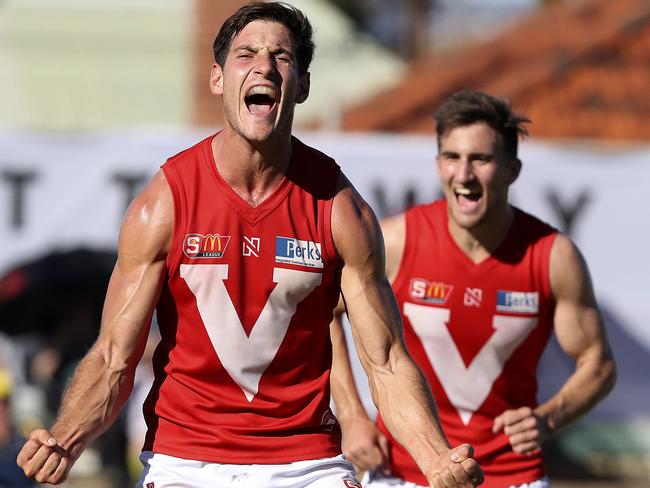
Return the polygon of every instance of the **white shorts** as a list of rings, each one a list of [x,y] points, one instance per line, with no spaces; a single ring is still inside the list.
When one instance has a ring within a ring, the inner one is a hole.
[[[427,488],[427,487],[403,480],[399,478],[384,475],[375,471],[370,471],[365,473],[362,482],[363,488]],[[549,478],[545,477],[541,479],[533,482],[516,485],[512,485],[508,488],[550,488]]]
[[[256,488],[362,488],[356,479],[353,465],[341,455],[335,457],[302,461],[284,464],[255,464],[251,465],[221,464],[182,459],[162,454],[144,451],[139,458],[145,467],[136,488]]]

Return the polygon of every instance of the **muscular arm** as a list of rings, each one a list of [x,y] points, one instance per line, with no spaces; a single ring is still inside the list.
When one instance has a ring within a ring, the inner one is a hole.
[[[102,317],[102,323],[98,339],[80,363],[65,394],[55,423],[50,431],[38,430],[33,432],[18,456],[18,463],[28,475],[40,482],[59,483],[64,480],[74,462],[88,445],[112,424],[132,390],[135,370],[144,349],[153,311],[161,290],[165,274],[165,260],[173,226],[173,205],[170,190],[160,172],[129,207],[121,230],[118,249],[118,259],[109,284]]]
[[[591,281],[585,261],[574,245],[566,236],[561,235],[556,238],[551,254],[550,263],[550,279],[552,291],[556,301],[554,321],[555,333],[561,347],[567,354],[576,360],[576,370],[555,395],[537,408],[537,413],[546,419],[552,430],[558,430],[568,425],[594,407],[613,388],[615,381],[615,365],[595,298]]]
[[[516,452],[525,452],[539,448],[545,439],[570,424],[593,408],[612,388],[615,382],[615,366],[594,294],[586,263],[570,239],[563,235],[558,235],[552,247],[550,258],[550,285],[556,304],[554,319],[554,330],[561,348],[576,361],[575,371],[556,394],[533,410],[528,408],[505,412],[495,420],[495,431],[503,426]]]
[[[457,464],[453,462],[457,456],[471,456],[471,447],[464,446],[452,455],[437,422],[435,405],[422,374],[405,350],[401,334],[401,326],[395,299],[384,271],[384,248],[380,230],[372,211],[356,192],[347,180],[343,180],[332,209],[332,230],[335,244],[344,262],[341,277],[341,289],[352,327],[352,333],[361,362],[368,376],[372,398],[390,432],[409,452],[429,481],[432,486],[467,486],[469,476],[481,477],[480,470],[473,459],[467,459]]]
[[[386,474],[389,455],[388,440],[376,427],[365,411],[354,382],[342,320],[345,307],[342,298],[334,311],[334,316],[331,326],[331,333],[333,349],[333,361],[331,378],[332,394],[336,407],[337,417],[341,424],[343,436],[342,449],[345,456],[361,471],[380,469]],[[393,279],[398,270],[404,247],[405,224],[403,214],[381,221],[381,231],[384,237],[386,261],[386,274],[389,280]]]

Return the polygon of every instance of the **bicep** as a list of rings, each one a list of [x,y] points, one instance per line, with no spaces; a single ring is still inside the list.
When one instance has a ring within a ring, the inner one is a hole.
[[[592,352],[598,354],[607,353],[607,344],[602,319],[596,301],[591,280],[585,260],[570,239],[563,235],[558,235],[553,244],[550,259],[550,277],[551,289],[556,302],[554,321],[554,325],[556,336],[560,345],[565,352],[574,358],[578,359],[584,355]]]
[[[353,336],[362,365],[366,368],[377,365],[386,365],[390,359],[390,355],[401,342],[401,329],[395,300],[385,273],[384,245],[379,225],[371,209],[349,184],[336,197],[333,205],[332,226],[334,241],[343,260],[343,268],[341,274],[341,288],[350,321]]]
[[[160,173],[135,200],[128,210],[121,229],[118,247],[118,258],[109,283],[102,318],[100,334],[94,349],[116,368],[134,368],[143,352],[152,315],[162,287],[166,273],[166,256],[173,226],[173,206],[169,189]]]

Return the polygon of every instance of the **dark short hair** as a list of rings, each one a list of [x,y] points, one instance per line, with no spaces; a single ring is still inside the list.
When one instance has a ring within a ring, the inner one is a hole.
[[[523,124],[529,123],[530,119],[513,111],[509,102],[494,96],[478,91],[457,91],[445,100],[436,112],[434,116],[436,123],[436,131],[439,144],[442,137],[454,128],[470,125],[480,122],[485,122],[499,134],[502,148],[506,157],[513,159],[517,157],[518,145],[519,138],[527,136],[528,132]]]
[[[223,68],[233,39],[250,23],[257,20],[275,22],[282,24],[291,32],[296,46],[296,56],[299,74],[301,75],[307,72],[315,51],[315,43],[313,39],[313,28],[306,16],[298,9],[291,5],[281,2],[273,2],[255,1],[243,6],[224,22],[217,35],[213,44],[214,61]]]

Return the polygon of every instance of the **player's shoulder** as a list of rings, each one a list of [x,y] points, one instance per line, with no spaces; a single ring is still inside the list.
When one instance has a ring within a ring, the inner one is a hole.
[[[146,207],[153,207],[155,209],[162,209],[161,205],[172,202],[172,196],[169,184],[162,170],[158,170],[156,173],[146,185],[141,192],[137,194],[128,210],[132,212],[132,206],[134,210],[139,211]]]
[[[338,166],[334,158],[319,150],[305,143],[295,136],[292,136],[292,142],[296,156],[299,158],[304,158],[328,165],[334,165]]]
[[[167,249],[173,231],[174,219],[173,199],[169,185],[161,170],[159,170],[141,192],[135,197],[126,212],[120,234],[120,245],[126,242],[135,243],[139,247],[144,247],[158,250],[155,252],[161,252]]]
[[[585,259],[577,246],[570,237],[562,233],[558,233],[553,242],[550,253],[549,270],[551,288],[553,295],[556,299],[569,298],[578,301],[582,299],[585,287],[590,288],[591,280],[587,263]]]
[[[585,261],[576,243],[567,235],[557,231],[551,249],[551,265],[554,265],[559,269],[563,270],[580,266]]]
[[[538,217],[527,212],[517,207],[512,206],[515,216],[515,221],[518,228],[517,230],[519,235],[528,235],[533,239],[547,236],[551,236],[559,234],[558,229]]]
[[[333,158],[318,150],[305,144],[293,136],[292,141],[294,153],[292,163],[289,169],[287,177],[295,184],[302,189],[320,199],[329,200],[335,195],[340,186],[340,178],[341,174],[340,167]]]

